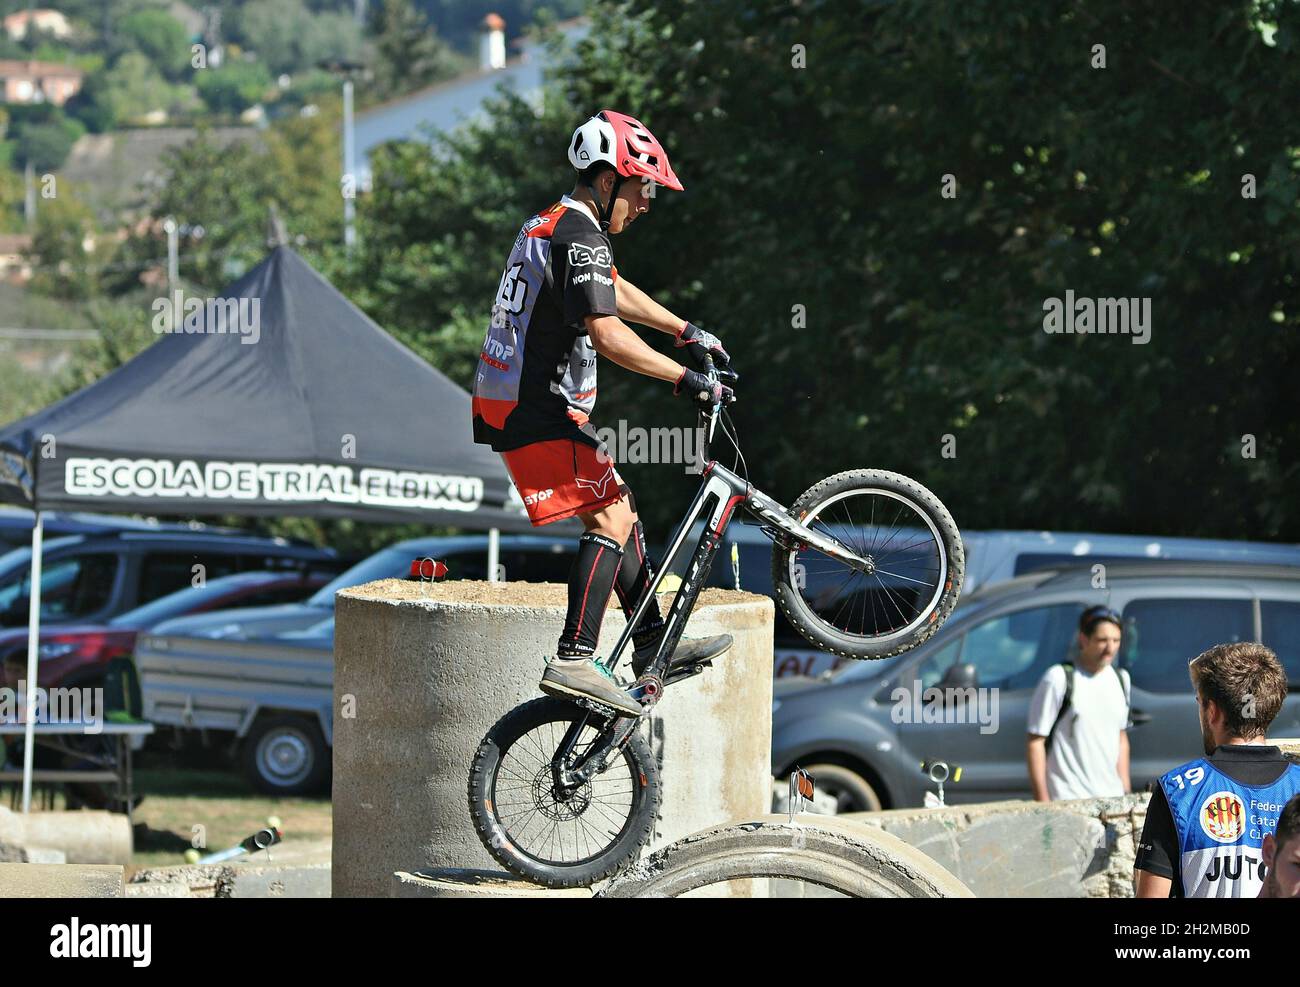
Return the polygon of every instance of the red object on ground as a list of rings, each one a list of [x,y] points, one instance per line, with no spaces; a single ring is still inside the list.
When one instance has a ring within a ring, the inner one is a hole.
[[[448,570],[445,563],[426,557],[425,558],[413,560],[410,567],[408,579],[430,580],[444,577]]]

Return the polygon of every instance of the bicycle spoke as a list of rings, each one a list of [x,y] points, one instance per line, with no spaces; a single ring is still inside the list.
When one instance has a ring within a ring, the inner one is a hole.
[[[804,585],[791,581],[819,621],[838,633],[866,639],[903,634],[916,625],[938,599],[946,570],[941,541],[931,522],[912,502],[879,489],[850,492],[816,509],[816,513],[802,519],[805,526],[867,561],[868,569],[858,568],[810,546],[791,554],[792,577],[802,572]],[[866,514],[866,524],[857,519]]]
[[[493,789],[493,807],[496,818],[516,848],[541,862],[553,864],[574,864],[603,853],[622,833],[634,812],[636,790],[627,756],[620,757],[609,772],[595,777],[566,794],[555,791],[552,763],[561,743],[576,721],[551,720],[519,736],[500,757]],[[571,755],[578,758],[590,752],[601,739],[601,731],[586,723],[573,744]]]

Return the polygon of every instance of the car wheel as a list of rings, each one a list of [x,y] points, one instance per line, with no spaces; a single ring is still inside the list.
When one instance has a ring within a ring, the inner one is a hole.
[[[835,796],[837,803],[837,814],[861,811],[879,811],[883,807],[879,796],[871,784],[863,777],[851,769],[835,764],[824,763],[803,766],[813,779],[816,790]]]
[[[314,793],[323,788],[331,768],[330,751],[317,724],[304,717],[293,715],[274,715],[259,720],[245,739],[242,748],[243,767],[246,775],[256,789],[267,794],[284,796]]]

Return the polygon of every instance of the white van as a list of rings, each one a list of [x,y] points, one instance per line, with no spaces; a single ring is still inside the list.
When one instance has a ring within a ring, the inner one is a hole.
[[[1163,559],[1261,565],[1300,566],[1300,545],[1294,544],[1128,535],[1040,531],[962,531],[966,560],[963,596],[981,587],[1061,564]],[[772,597],[770,540],[756,525],[738,522],[731,524],[724,535],[726,544],[715,559],[708,583],[735,589],[736,575],[731,560],[731,545],[739,547],[739,588]],[[807,643],[789,626],[778,609],[776,613],[774,675],[777,679],[799,676],[815,677],[851,659],[837,659]]]

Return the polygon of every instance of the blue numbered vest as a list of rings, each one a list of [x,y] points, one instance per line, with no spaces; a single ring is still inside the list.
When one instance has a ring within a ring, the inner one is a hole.
[[[1234,898],[1257,897],[1265,875],[1262,852],[1263,836],[1275,831],[1281,809],[1300,789],[1300,768],[1292,763],[1273,784],[1253,787],[1240,783],[1216,768],[1207,758],[1196,759],[1165,774],[1159,780],[1170,807],[1178,839],[1184,895],[1190,898]]]

